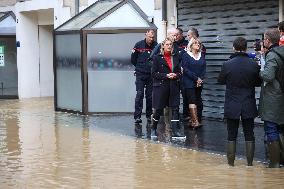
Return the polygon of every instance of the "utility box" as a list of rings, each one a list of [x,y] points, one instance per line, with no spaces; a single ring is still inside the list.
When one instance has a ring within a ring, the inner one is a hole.
[[[131,0],[100,0],[54,30],[54,48],[55,104],[55,110],[80,113],[84,114],[97,113],[130,112],[134,112],[134,103],[136,91],[135,86],[134,68],[130,62],[131,51],[136,42],[145,38],[145,32],[149,29],[158,29],[153,23],[149,22],[146,14]]]

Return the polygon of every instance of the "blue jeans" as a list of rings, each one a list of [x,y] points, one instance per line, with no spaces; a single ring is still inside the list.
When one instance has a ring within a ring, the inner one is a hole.
[[[280,140],[279,139],[279,135],[278,124],[271,122],[268,121],[264,121],[264,130],[267,137],[267,141],[270,143],[276,141]]]

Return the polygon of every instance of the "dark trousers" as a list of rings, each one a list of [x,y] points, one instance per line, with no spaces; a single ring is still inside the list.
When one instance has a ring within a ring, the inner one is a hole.
[[[203,105],[202,98],[201,93],[202,95],[202,87],[198,87],[196,88],[186,88],[185,90],[185,94],[187,102],[188,103],[187,106],[190,104],[195,104],[197,106],[197,110],[198,120],[200,122],[202,118]]]
[[[151,117],[152,111],[152,88],[153,90],[152,83],[152,79],[151,75],[147,74],[137,74],[136,77],[136,81],[135,83],[136,87],[136,91],[135,106],[134,119],[141,118],[142,111],[143,107],[144,91],[145,88],[146,106],[146,117],[149,118]]]
[[[242,124],[245,140],[246,141],[253,141],[255,140],[254,133],[254,119],[252,118],[248,118],[250,119],[242,119]],[[239,119],[227,119],[227,125],[228,137],[228,141],[234,141],[237,139],[239,124]]]
[[[181,87],[181,91],[183,102],[183,118],[185,118],[189,116],[189,107],[188,104],[189,106],[187,98],[185,91],[185,89],[182,85]]]
[[[177,107],[172,107],[172,112],[171,121],[174,122],[178,122],[179,120],[179,108]],[[155,109],[154,113],[153,114],[153,118],[155,122],[158,122],[160,118],[163,114],[164,113],[164,109]]]

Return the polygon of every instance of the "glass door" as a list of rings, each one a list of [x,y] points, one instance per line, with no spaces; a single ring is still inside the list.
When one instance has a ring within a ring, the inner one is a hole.
[[[18,80],[17,61],[16,36],[0,36],[0,98],[18,98]]]

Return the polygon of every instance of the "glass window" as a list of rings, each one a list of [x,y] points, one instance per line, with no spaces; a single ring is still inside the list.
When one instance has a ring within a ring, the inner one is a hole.
[[[149,25],[141,16],[131,5],[127,4],[124,5],[102,20],[94,25],[92,28],[96,28],[115,27],[121,28],[124,27],[129,27],[133,28],[138,27],[143,27],[141,28],[149,27]],[[127,22],[120,22],[123,20],[127,20]]]
[[[82,111],[82,95],[81,72],[81,55],[80,34],[69,34],[67,35],[56,35],[56,59],[57,93],[57,102],[58,108],[67,109],[78,111]]]
[[[144,39],[146,33],[120,33],[116,34],[88,34],[87,38],[88,42],[87,47],[88,75],[88,98],[89,112],[133,112],[135,93],[136,95],[135,85],[134,68],[130,61],[131,51],[137,41]]]
[[[0,34],[5,35],[15,35],[16,33],[16,24],[14,18],[12,16],[8,16],[8,17],[4,19],[1,21],[0,22]]]
[[[107,0],[105,1],[99,1],[92,5],[91,7],[72,19],[68,22],[62,26],[58,29],[59,31],[66,30],[78,30],[84,27],[90,23],[94,20],[108,11],[122,1],[123,0]]]

